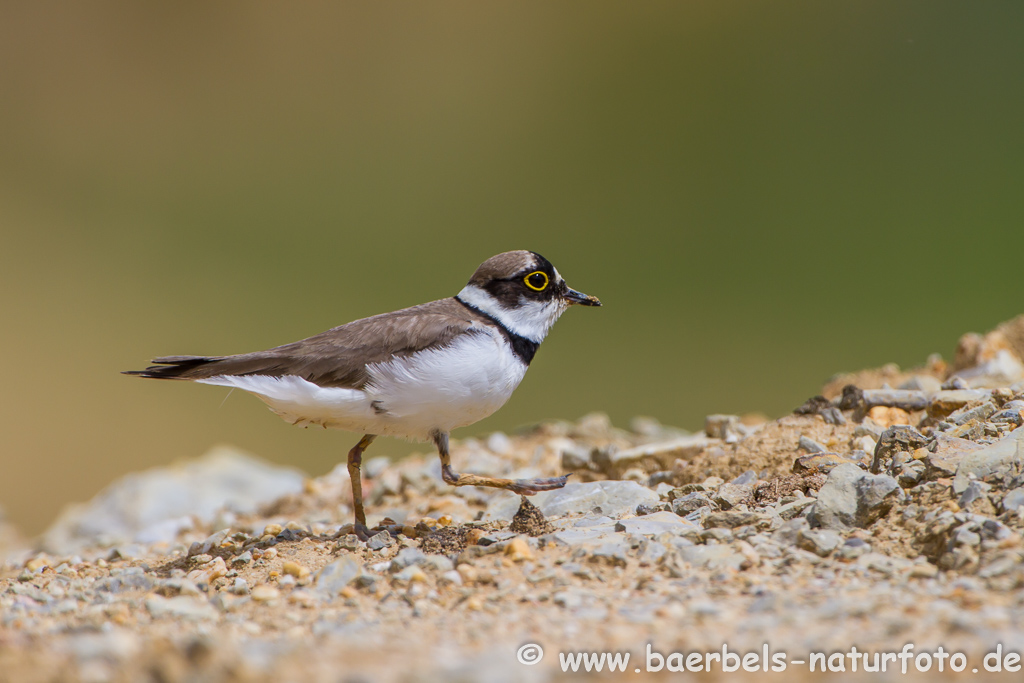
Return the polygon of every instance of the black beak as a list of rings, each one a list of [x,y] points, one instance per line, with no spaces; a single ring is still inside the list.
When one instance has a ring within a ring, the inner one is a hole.
[[[587,295],[573,289],[566,287],[566,291],[563,295],[563,298],[571,304],[576,304],[588,306],[602,306],[600,300],[595,297]]]

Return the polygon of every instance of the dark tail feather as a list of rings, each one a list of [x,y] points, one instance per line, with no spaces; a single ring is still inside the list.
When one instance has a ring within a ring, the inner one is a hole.
[[[140,371],[123,371],[122,374],[161,379],[200,379],[218,374],[218,372],[212,370],[209,366],[222,359],[218,357],[186,356],[169,356],[155,359],[151,362],[157,364]]]

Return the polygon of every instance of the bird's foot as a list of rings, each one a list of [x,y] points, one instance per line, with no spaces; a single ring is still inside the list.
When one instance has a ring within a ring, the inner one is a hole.
[[[507,490],[526,496],[535,494],[544,491],[559,489],[565,486],[570,475],[567,474],[559,477],[530,479],[521,479],[512,481]]]

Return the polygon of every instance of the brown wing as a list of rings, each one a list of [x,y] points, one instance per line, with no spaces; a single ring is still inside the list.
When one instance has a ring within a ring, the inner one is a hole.
[[[457,336],[467,332],[480,317],[452,297],[393,312],[354,321],[300,341],[259,352],[219,357],[175,356],[156,358],[152,362],[157,364],[142,371],[128,371],[124,374],[154,378],[196,380],[221,375],[299,376],[320,386],[331,387],[361,388],[367,380],[366,366],[396,356],[407,356],[428,347],[448,344]]]

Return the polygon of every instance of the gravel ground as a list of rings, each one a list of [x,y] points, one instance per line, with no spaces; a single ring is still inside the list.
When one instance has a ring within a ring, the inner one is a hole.
[[[364,465],[370,534],[351,526],[346,468],[312,479],[222,450],[193,462],[127,477],[62,517],[31,549],[18,548],[11,530],[0,528],[7,558],[0,569],[0,680],[25,681],[543,681],[561,676],[560,653],[631,653],[624,674],[577,672],[577,678],[665,678],[672,668],[709,664],[713,679],[740,659],[706,660],[708,652],[738,652],[751,677],[810,678],[811,653],[823,653],[826,667],[853,670],[852,646],[870,655],[901,651],[963,653],[966,676],[1021,680],[1012,655],[1024,652],[1024,338],[1022,317],[986,335],[965,335],[952,364],[936,358],[908,373],[891,366],[837,378],[793,414],[774,421],[731,415],[708,416],[703,434],[689,434],[640,417],[621,430],[601,415],[453,444],[455,469],[513,478],[574,473],[567,488],[525,500],[506,492],[444,486],[435,455],[414,456],[397,463],[374,459]],[[983,658],[1000,645],[1004,672],[987,674]],[[862,673],[865,661],[857,658],[858,677],[898,677],[901,660],[889,660],[886,674]],[[909,658],[910,671],[930,661],[935,678],[938,658]]]

